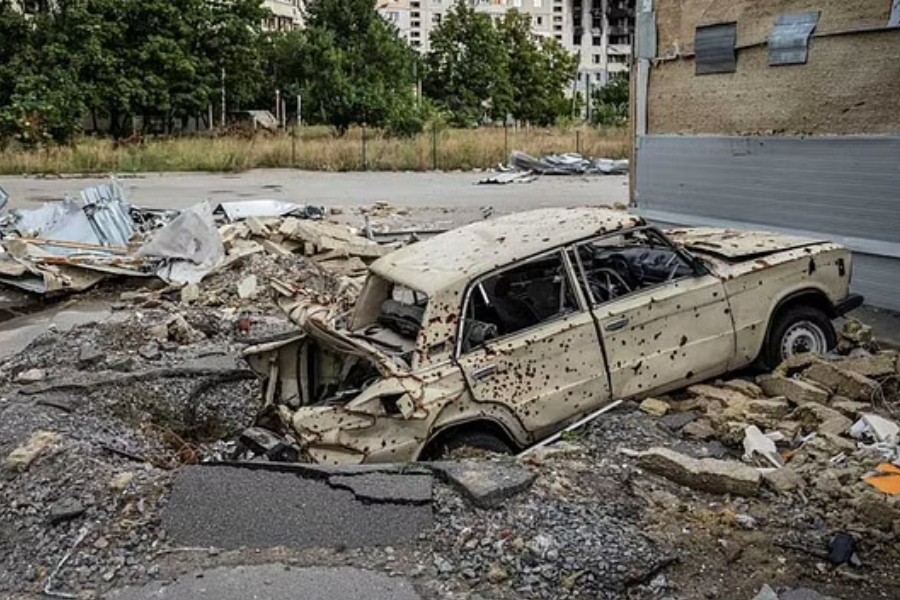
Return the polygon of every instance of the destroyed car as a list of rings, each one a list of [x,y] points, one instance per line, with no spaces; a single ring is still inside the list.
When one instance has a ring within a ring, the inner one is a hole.
[[[796,353],[828,351],[837,341],[831,320],[862,303],[862,297],[850,294],[851,258],[849,251],[834,243],[769,234],[689,228],[665,233],[627,212],[597,208],[536,210],[475,223],[399,249],[373,262],[354,312],[346,319],[336,319],[329,309],[300,300],[285,306],[303,333],[247,349],[245,357],[264,380],[265,403],[282,428],[298,441],[302,460],[334,464],[434,459],[464,446],[508,453],[528,446],[616,400],[662,393],[756,363],[771,366]]]

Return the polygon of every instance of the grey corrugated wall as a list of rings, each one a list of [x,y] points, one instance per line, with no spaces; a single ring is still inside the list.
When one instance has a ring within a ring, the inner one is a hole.
[[[850,247],[855,253],[854,287],[873,305],[900,311],[900,136],[783,137],[677,136],[639,136],[636,149],[635,198],[639,211],[652,220],[671,223],[759,228],[833,239]]]

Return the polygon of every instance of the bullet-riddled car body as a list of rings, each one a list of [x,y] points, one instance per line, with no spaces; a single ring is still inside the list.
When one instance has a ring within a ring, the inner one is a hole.
[[[836,342],[831,319],[861,304],[862,298],[849,294],[850,252],[836,244],[770,234],[690,228],[664,233],[626,212],[597,208],[534,210],[476,223],[397,250],[373,263],[352,317],[339,323],[326,308],[299,301],[287,309],[304,333],[246,351],[249,362],[265,379],[266,405],[277,408],[281,420],[299,441],[304,459],[333,465],[435,458],[458,447],[471,446],[500,451],[526,447],[613,401],[662,393],[759,362],[771,365],[797,352],[826,351]]]

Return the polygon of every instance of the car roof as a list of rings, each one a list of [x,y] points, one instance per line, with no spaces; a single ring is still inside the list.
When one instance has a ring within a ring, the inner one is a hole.
[[[513,262],[589,237],[645,224],[642,218],[624,211],[598,207],[548,208],[516,213],[467,225],[402,248],[375,261],[370,267],[371,271],[384,278],[431,296],[436,292],[468,282],[472,278]]]

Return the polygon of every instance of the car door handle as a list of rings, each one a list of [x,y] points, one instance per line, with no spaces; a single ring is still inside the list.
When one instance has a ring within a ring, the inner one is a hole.
[[[490,376],[496,373],[497,369],[496,365],[490,365],[483,367],[479,368],[473,371],[472,376],[473,380],[480,380]]]
[[[608,321],[604,326],[604,330],[610,332],[618,331],[626,327],[629,323],[629,319],[625,317],[614,320]]]

